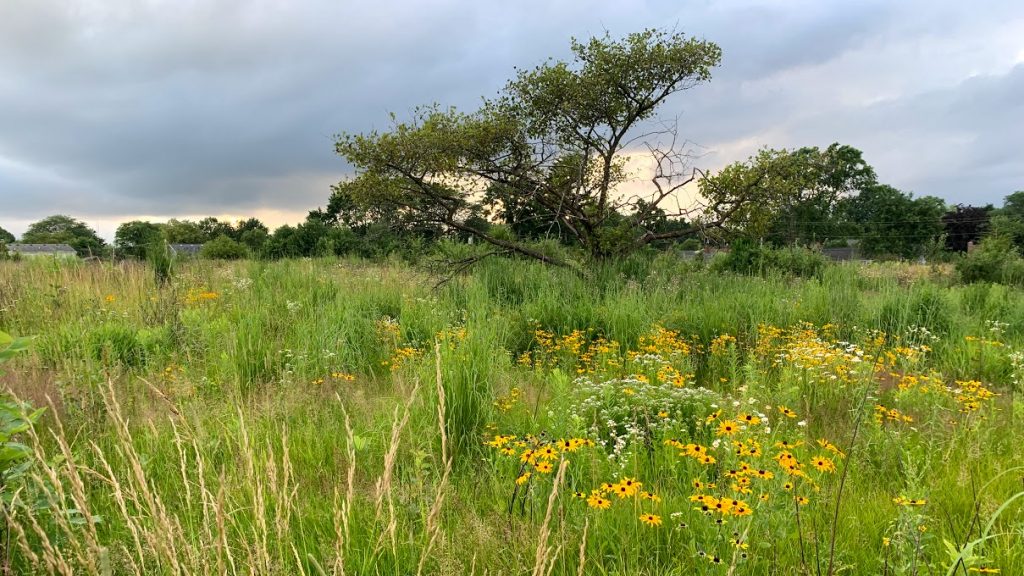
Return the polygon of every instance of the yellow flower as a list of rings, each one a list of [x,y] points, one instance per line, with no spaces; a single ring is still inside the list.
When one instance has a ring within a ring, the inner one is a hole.
[[[531,476],[531,472],[527,471],[520,476],[515,480],[516,484],[520,486],[524,484],[529,480]]]
[[[837,471],[834,463],[831,459],[820,456],[818,456],[812,459],[812,464],[818,471],[823,472],[827,472],[831,473]]]
[[[553,459],[557,457],[558,453],[552,446],[545,446],[537,451],[537,457],[545,460],[549,460]]]
[[[789,418],[796,418],[797,416],[796,412],[787,407],[783,405],[779,405],[778,409],[783,415]]]
[[[719,436],[729,436],[733,435],[738,432],[739,427],[737,423],[731,420],[721,421],[715,433]]]
[[[752,510],[745,502],[739,501],[731,508],[731,514],[737,516],[747,516],[752,514]]]
[[[659,526],[662,524],[662,520],[660,516],[653,514],[647,513],[641,515],[640,518],[641,522],[650,526]]]
[[[600,509],[604,510],[609,508],[611,504],[610,500],[604,498],[598,494],[591,494],[587,499],[587,504],[591,507],[596,509]]]
[[[973,572],[985,574],[998,574],[1002,571],[998,568],[983,565],[978,567],[973,567],[969,569],[969,572]]]
[[[535,464],[535,468],[538,472],[543,473],[550,473],[552,470],[552,466],[550,462],[546,461],[542,461]]]

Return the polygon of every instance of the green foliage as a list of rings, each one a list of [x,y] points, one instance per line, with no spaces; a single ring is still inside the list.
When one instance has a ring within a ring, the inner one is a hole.
[[[857,223],[860,237],[860,249],[867,257],[892,256],[910,258],[927,255],[928,248],[940,238],[943,232],[942,217],[946,210],[944,201],[930,196],[915,198],[888,185],[876,185],[867,188],[858,195],[845,201],[843,208],[846,218],[852,223]]]
[[[695,238],[689,238],[680,243],[679,248],[682,250],[692,251],[701,250],[703,246],[699,239]]]
[[[0,244],[7,244],[15,242],[15,236],[11,233],[1,227],[0,228]]]
[[[31,339],[29,338],[15,338],[4,332],[0,331],[0,364],[8,361],[20,353],[28,349]]]
[[[187,220],[171,219],[162,226],[164,237],[168,243],[175,244],[202,244],[212,239],[206,233],[197,223]]]
[[[994,234],[983,239],[975,249],[956,262],[956,268],[962,281],[967,283],[978,282],[988,282],[1003,283],[1013,285],[1024,285],[1024,262],[1010,237],[999,234]]]
[[[341,573],[415,574],[422,557],[425,573],[530,573],[555,474],[534,470],[527,484],[514,484],[523,462],[482,445],[496,434],[535,435],[541,442],[573,437],[611,441],[566,452],[569,465],[550,517],[548,548],[564,550],[551,564],[551,575],[578,575],[581,544],[586,556],[583,573],[631,574],[726,573],[698,552],[737,559],[736,574],[813,573],[817,548],[826,574],[828,531],[835,525],[837,570],[874,574],[944,572],[961,554],[971,567],[998,566],[1004,575],[1024,573],[1019,531],[1021,505],[1019,472],[1002,473],[1022,465],[1021,403],[1010,384],[1024,372],[1012,358],[1024,345],[1024,291],[991,284],[958,285],[940,269],[901,263],[828,265],[808,279],[776,271],[752,276],[683,267],[674,255],[637,256],[592,265],[585,273],[495,257],[435,290],[433,279],[397,260],[380,263],[332,258],[266,262],[183,261],[163,290],[143,267],[0,263],[0,316],[21,332],[39,333],[38,353],[20,359],[1,381],[55,400],[54,422],[32,448],[44,454],[22,478],[20,494],[67,503],[80,513],[34,515],[42,530],[33,530],[27,505],[11,517],[25,533],[11,530],[12,573],[48,573],[41,556],[47,545],[70,563],[69,573],[94,573],[109,558],[112,574],[163,573],[177,561],[181,573],[204,573],[234,564],[240,573]],[[749,502],[754,514],[717,525],[688,499],[694,479],[719,485],[708,493]],[[779,440],[804,442],[793,451],[815,483],[799,482],[810,503],[796,510],[775,460]],[[575,495],[627,477],[636,479],[661,500],[619,499],[597,511]],[[831,378],[830,363],[853,346],[865,351],[845,366],[878,382],[861,412],[855,394],[863,385]],[[705,420],[713,409],[725,418],[764,413],[762,425],[729,438]],[[975,378],[996,394],[980,412],[962,413],[955,397]],[[774,480],[751,479],[751,495],[737,492],[728,473],[740,461],[774,470]],[[664,443],[671,439],[714,447],[715,465],[704,466]],[[898,360],[872,369],[873,349],[863,349],[882,327]],[[913,417],[914,422],[873,422],[876,402]],[[765,454],[738,458],[730,441],[757,438]],[[438,413],[433,342],[440,341],[444,417]],[[903,375],[936,376],[925,391],[899,387]],[[452,258],[470,256],[482,247],[447,241]],[[841,470],[817,473],[810,458],[824,454]],[[605,347],[585,363],[578,354],[603,337]],[[650,337],[656,325],[676,332],[676,343]],[[441,454],[441,429],[455,462],[448,472]],[[845,459],[819,448],[818,437],[835,442]],[[638,514],[660,514],[663,526],[644,526]],[[928,500],[912,509],[892,502],[902,496]],[[929,346],[915,361],[898,348]],[[761,325],[792,328],[776,340]],[[838,519],[835,513],[840,475],[846,475]],[[433,550],[426,550],[431,522],[439,528]],[[543,350],[535,329],[553,334]],[[806,544],[808,569],[802,571],[801,543]],[[794,409],[799,417],[782,416],[779,405]],[[990,539],[975,543],[991,520]],[[741,551],[729,538],[750,542]],[[346,496],[351,465],[353,497]]]
[[[714,175],[700,181],[701,194],[709,201],[708,215],[721,218],[728,214],[727,237],[762,238],[777,245],[822,243],[849,235],[853,230],[843,217],[841,206],[843,199],[860,194],[877,183],[875,172],[863,159],[861,151],[850,146],[834,143],[824,150],[814,147],[806,147],[791,151],[787,150],[764,149],[746,161],[733,163]]]
[[[86,342],[91,358],[106,366],[120,365],[127,367],[142,367],[146,361],[146,350],[136,333],[132,328],[117,324],[104,324],[94,328],[87,335]]]
[[[30,225],[20,240],[24,243],[49,244],[67,244],[76,250],[77,254],[82,257],[91,256],[103,256],[106,252],[106,243],[95,231],[83,222],[64,215],[53,215]]]
[[[2,502],[5,527],[7,522],[6,516],[22,486],[21,479],[33,463],[33,451],[29,446],[19,441],[19,436],[28,431],[46,409],[33,409],[29,404],[17,401],[4,394],[0,398],[0,498]],[[0,365],[29,348],[30,338],[14,338],[0,330]],[[7,542],[0,543],[0,550],[6,550]]]
[[[246,257],[247,253],[246,247],[225,234],[221,234],[212,240],[204,243],[200,251],[200,255],[204,258],[212,259],[229,260],[240,259]]]
[[[147,221],[131,221],[120,224],[115,233],[115,240],[114,245],[118,255],[141,260],[147,258],[148,247],[154,243],[163,241],[163,236],[161,226]]]
[[[761,246],[750,240],[742,239],[733,243],[728,253],[712,261],[712,269],[751,275],[758,274],[778,273],[802,277],[811,277],[819,275],[829,264],[828,259],[818,252],[799,247],[776,248]]]
[[[174,256],[167,242],[162,239],[156,239],[145,247],[146,253],[146,257],[153,271],[156,282],[160,287],[166,284],[172,279],[172,269],[174,261]]]
[[[992,212],[992,217],[990,221],[990,230],[992,234],[1009,238],[1018,251],[1024,250],[1024,191],[1018,191],[1007,196],[1002,207]]]
[[[571,239],[594,258],[632,252],[654,242],[684,236],[690,228],[652,232],[648,226],[659,217],[653,209],[681,187],[681,174],[672,172],[677,151],[664,151],[653,200],[642,203],[615,193],[618,185],[628,179],[622,152],[640,123],[650,119],[669,96],[708,81],[722,54],[714,43],[650,29],[618,40],[606,36],[572,44],[572,62],[547,62],[531,70],[520,71],[495,100],[486,100],[479,110],[467,113],[433,107],[420,108],[411,122],[397,122],[390,132],[339,136],[335,149],[357,169],[357,177],[334,188],[351,214],[381,213],[427,225],[441,226],[480,239],[505,253],[522,255],[549,263],[565,264],[520,242],[491,235],[480,217],[496,216],[524,231],[522,212],[539,221],[530,225],[531,235],[544,228]]]

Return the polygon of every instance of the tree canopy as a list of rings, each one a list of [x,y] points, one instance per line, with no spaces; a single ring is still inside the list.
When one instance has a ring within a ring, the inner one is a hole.
[[[148,247],[154,243],[163,239],[163,234],[161,225],[145,221],[136,220],[123,223],[119,225],[115,233],[115,240],[114,245],[119,256],[142,259],[146,257]]]
[[[730,164],[716,174],[700,180],[700,190],[711,206],[712,219],[724,223],[711,232],[728,239],[737,237],[760,238],[777,245],[823,243],[848,236],[852,231],[841,210],[843,201],[877,185],[875,170],[863,160],[861,151],[850,146],[834,143],[824,150],[814,147],[806,147],[795,150],[764,149],[746,161]]]
[[[715,43],[657,30],[648,30],[617,39],[607,36],[571,43],[572,61],[548,61],[530,70],[520,70],[495,99],[486,99],[479,109],[468,113],[434,106],[419,108],[409,122],[396,121],[391,131],[338,135],[335,150],[356,168],[356,176],[338,185],[334,192],[364,211],[378,210],[425,225],[438,226],[481,239],[501,252],[516,253],[552,263],[562,262],[519,239],[490,234],[485,224],[489,219],[502,220],[527,205],[544,226],[570,238],[592,256],[603,257],[625,253],[662,239],[685,236],[689,229],[651,231],[651,223],[661,217],[654,210],[694,179],[683,145],[670,127],[649,125],[659,107],[673,95],[710,80],[712,69],[720,63],[721,51]],[[619,189],[629,178],[627,163],[629,154],[646,150],[655,159],[656,171],[647,194],[628,196]]]
[[[102,256],[106,250],[106,243],[95,231],[83,222],[66,215],[54,215],[43,219],[30,225],[22,237],[22,242],[38,244],[67,244],[76,250],[78,256]]]
[[[15,236],[11,233],[1,227],[0,228],[0,243],[11,243],[15,242]]]

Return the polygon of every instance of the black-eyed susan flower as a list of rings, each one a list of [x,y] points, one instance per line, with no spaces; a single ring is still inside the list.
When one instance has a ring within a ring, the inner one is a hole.
[[[537,457],[542,459],[549,460],[557,458],[558,454],[557,450],[551,445],[540,448],[537,452]]]
[[[640,514],[640,521],[647,525],[652,526],[659,526],[662,524],[662,520],[660,516],[650,513]]]
[[[587,504],[592,508],[603,510],[608,509],[611,505],[611,501],[605,498],[599,494],[591,494],[587,499]]]
[[[820,472],[826,472],[831,473],[836,471],[836,467],[833,461],[829,458],[821,456],[812,457],[811,464]]]
[[[730,436],[736,434],[739,430],[739,425],[735,421],[729,420],[724,421],[720,422],[716,430],[716,434],[719,436]]]

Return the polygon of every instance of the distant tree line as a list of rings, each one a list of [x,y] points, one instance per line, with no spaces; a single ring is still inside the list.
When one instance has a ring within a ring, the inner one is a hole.
[[[835,145],[828,149],[806,148],[791,152],[768,150],[746,162],[733,164],[700,184],[707,195],[736,193],[728,189],[745,186],[754,171],[786,171],[804,180],[810,170],[789,168],[784,163],[811,163],[820,171],[811,182],[792,183],[780,174],[761,177],[772,189],[763,191],[764,203],[746,207],[726,224],[703,234],[693,233],[654,243],[649,249],[695,249],[752,241],[773,247],[795,246],[816,247],[855,246],[863,256],[877,258],[911,258],[963,252],[986,236],[997,235],[1024,252],[1024,190],[1008,195],[1001,207],[959,205],[949,206],[934,196],[917,197],[876,181],[873,170],[863,162],[856,149]],[[347,196],[344,184],[335,187],[326,207],[311,211],[303,223],[282,226],[272,231],[256,217],[229,223],[210,216],[199,220],[172,219],[161,223],[138,220],[126,222],[117,227],[113,244],[107,244],[88,224],[66,215],[54,215],[31,224],[19,240],[23,243],[71,245],[81,257],[145,259],[152,246],[160,244],[201,244],[201,257],[224,259],[251,258],[267,259],[349,255],[375,259],[398,253],[413,257],[429,252],[442,240],[468,242],[473,235],[441,225],[427,224],[399,211],[363,210]],[[474,225],[499,238],[508,238],[525,243],[556,242],[571,250],[580,247],[576,238],[544,225],[539,206],[511,206],[495,217],[480,216]],[[655,208],[651,211],[650,228],[657,233],[682,229],[690,225]],[[16,242],[15,236],[0,227],[0,247]]]

